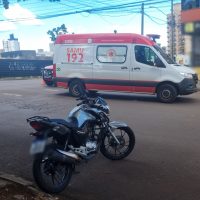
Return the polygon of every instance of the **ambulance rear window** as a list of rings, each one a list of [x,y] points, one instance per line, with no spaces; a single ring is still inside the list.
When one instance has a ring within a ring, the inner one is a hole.
[[[100,45],[97,47],[97,51],[96,56],[98,61],[102,63],[124,63],[126,61],[127,51],[127,46],[123,45]]]

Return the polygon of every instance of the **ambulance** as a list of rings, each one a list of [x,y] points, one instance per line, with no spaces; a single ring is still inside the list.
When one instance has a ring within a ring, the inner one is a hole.
[[[197,88],[198,76],[191,68],[177,64],[153,41],[149,38],[138,34],[126,33],[106,33],[104,34],[71,34],[59,35],[55,42],[53,65],[53,76],[57,86],[68,88],[71,95],[77,97],[84,93],[85,90],[109,91],[113,91],[135,93],[155,94],[160,102],[169,103],[173,103],[178,95],[188,95],[197,92]]]

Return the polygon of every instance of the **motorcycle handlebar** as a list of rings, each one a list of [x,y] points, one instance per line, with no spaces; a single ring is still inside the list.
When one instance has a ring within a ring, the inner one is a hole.
[[[85,93],[83,94],[78,98],[75,100],[81,100],[90,99],[94,99],[98,96],[99,96],[97,92],[98,91],[85,91]]]
[[[83,104],[83,102],[81,102],[76,105],[79,106]]]
[[[82,97],[75,100],[83,100],[81,102],[76,105],[79,106],[83,104],[94,105],[95,103],[95,99],[93,98],[88,98],[90,97],[82,98]]]

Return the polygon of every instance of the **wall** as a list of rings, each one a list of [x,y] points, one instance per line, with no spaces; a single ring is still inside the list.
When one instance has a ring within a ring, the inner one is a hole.
[[[54,64],[52,60],[31,60],[13,59],[0,59],[0,78],[7,77],[16,77],[35,76],[41,76],[41,69],[46,66]]]

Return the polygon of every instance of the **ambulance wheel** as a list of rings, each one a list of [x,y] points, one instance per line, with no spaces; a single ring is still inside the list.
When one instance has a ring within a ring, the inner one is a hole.
[[[45,84],[48,86],[54,86],[54,82],[52,81],[45,81]]]
[[[178,94],[177,91],[176,87],[171,84],[164,84],[160,86],[159,86],[157,90],[157,97],[160,102],[167,103],[173,103],[175,100]]]
[[[72,80],[74,81],[70,82],[69,87],[69,92],[71,96],[78,97],[82,96],[85,92],[85,87],[83,82],[79,80]]]

